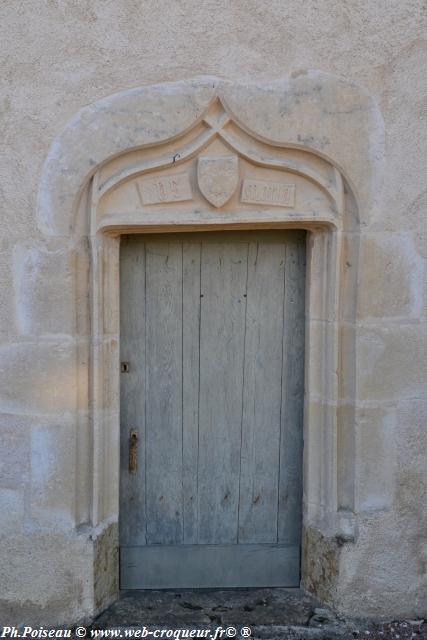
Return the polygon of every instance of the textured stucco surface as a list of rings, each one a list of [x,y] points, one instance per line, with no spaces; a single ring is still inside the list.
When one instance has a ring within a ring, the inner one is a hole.
[[[77,393],[74,381],[60,377],[74,356],[68,336],[73,333],[71,268],[73,258],[61,260],[61,240],[45,242],[36,220],[37,191],[43,164],[52,142],[79,109],[112,93],[147,84],[213,74],[232,80],[273,79],[315,68],[360,84],[376,101],[385,123],[385,181],[361,244],[357,396],[359,403],[356,418],[358,540],[340,550],[335,604],[343,611],[379,616],[420,616],[425,613],[427,552],[426,536],[427,470],[425,460],[427,425],[427,279],[427,194],[425,181],[427,60],[426,7],[422,0],[323,2],[204,1],[160,2],[77,2],[56,0],[5,2],[0,7],[1,32],[0,117],[1,132],[0,185],[2,230],[0,242],[0,422],[2,433],[0,488],[2,543],[2,618],[32,623],[83,618],[92,612],[91,580],[94,551],[83,534],[72,534],[75,520],[75,433],[71,415]],[[43,307],[53,304],[57,310],[46,318]],[[48,273],[47,287],[38,287]]]

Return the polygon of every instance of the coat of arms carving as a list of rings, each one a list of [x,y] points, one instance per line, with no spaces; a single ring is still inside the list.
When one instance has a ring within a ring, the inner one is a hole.
[[[235,154],[225,156],[213,156],[199,157],[197,169],[198,183],[201,192],[206,199],[214,206],[218,208],[224,205],[231,197],[237,188],[239,179],[238,170],[238,158]]]

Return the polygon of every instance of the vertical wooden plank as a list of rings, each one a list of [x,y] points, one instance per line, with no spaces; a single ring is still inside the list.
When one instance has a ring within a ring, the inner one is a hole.
[[[239,474],[240,462],[245,315],[246,304],[247,243],[228,241],[221,243],[204,241],[202,245],[201,272],[201,293],[200,368],[198,500],[199,520],[198,542],[208,544],[237,543]]]
[[[281,405],[281,385],[284,285],[286,244],[282,242],[264,240],[260,242],[251,242],[249,247],[244,382],[241,466],[239,511],[239,543],[270,543],[277,542],[278,478]]]
[[[167,241],[146,241],[146,370],[147,374],[146,421],[146,486],[147,544],[180,544],[183,538],[182,495],[182,242],[174,239]]]
[[[305,240],[296,235],[289,237],[286,250],[284,318],[282,387],[282,400],[279,495],[278,543],[299,543],[301,535],[302,509],[302,472],[304,369],[305,303]]]
[[[199,364],[200,299],[200,266],[201,240],[189,240],[183,242],[183,516],[184,544],[193,544],[197,542],[197,483],[198,461],[198,436]]]
[[[145,247],[143,241],[130,241],[123,239],[121,245],[120,272],[120,301],[121,361],[128,363],[129,371],[120,373],[121,415],[120,462],[120,544],[124,545],[129,544],[142,545],[146,544],[145,479],[145,309],[143,303],[145,295]],[[130,474],[128,469],[129,453],[129,435],[132,428],[138,432],[137,468],[136,474]]]

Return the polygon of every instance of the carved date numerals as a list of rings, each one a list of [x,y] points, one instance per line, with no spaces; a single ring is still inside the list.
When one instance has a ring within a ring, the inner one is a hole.
[[[192,193],[188,175],[187,173],[158,177],[149,178],[139,181],[139,187],[143,205],[157,204],[191,200],[192,198]]]

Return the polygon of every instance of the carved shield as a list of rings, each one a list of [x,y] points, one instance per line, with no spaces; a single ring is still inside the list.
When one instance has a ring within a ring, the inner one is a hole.
[[[206,199],[215,207],[221,207],[229,200],[235,191],[238,185],[238,157],[234,155],[226,156],[213,156],[199,157],[197,171],[199,188]]]

